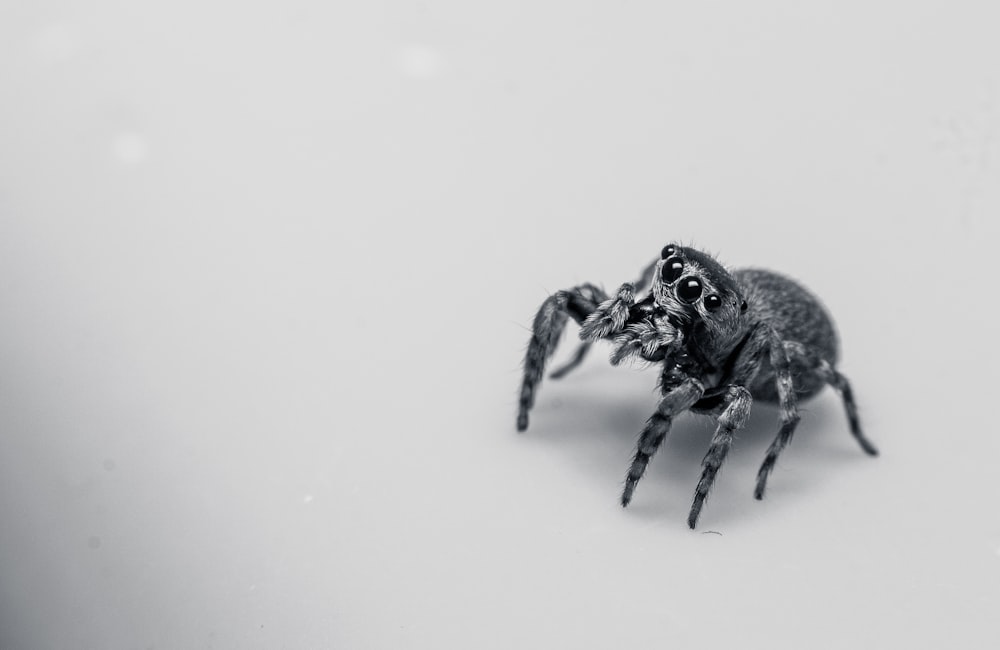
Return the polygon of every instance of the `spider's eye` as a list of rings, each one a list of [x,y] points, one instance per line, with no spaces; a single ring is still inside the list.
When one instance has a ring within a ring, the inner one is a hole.
[[[675,246],[671,245],[667,245],[662,249],[661,254],[661,259],[666,259],[671,256],[675,254],[676,250]]]
[[[716,294],[712,294],[705,297],[704,301],[704,305],[707,310],[711,312],[716,310],[722,305],[722,301],[720,297]]]
[[[678,298],[687,303],[691,303],[698,299],[702,292],[702,284],[697,278],[689,277],[679,283],[676,291]]]
[[[664,283],[670,284],[677,280],[683,273],[684,265],[681,259],[675,257],[665,260],[661,268],[661,277]]]
[[[742,312],[746,312],[748,308],[748,303],[744,300],[741,305],[740,307],[740,311]]]

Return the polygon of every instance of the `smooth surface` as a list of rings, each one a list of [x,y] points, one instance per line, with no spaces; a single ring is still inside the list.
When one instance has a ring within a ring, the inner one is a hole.
[[[1000,205],[1000,17],[993,3],[532,3],[97,2],[33,2],[0,8],[0,648],[684,648],[987,648],[1000,636],[1000,444],[997,429],[996,259]],[[774,409],[756,406],[693,533],[684,524],[712,424],[689,416],[678,423],[625,511],[616,504],[635,438],[655,404],[655,373],[608,366],[601,349],[573,376],[543,385],[528,432],[514,433],[515,397],[532,314],[549,292],[588,280],[617,288],[671,240],[699,244],[734,266],[764,266],[795,275],[817,293],[835,315],[866,430],[883,452],[874,461],[856,448],[832,391],[807,404],[797,437],[780,460],[763,503],[752,499],[753,475],[776,428]]]

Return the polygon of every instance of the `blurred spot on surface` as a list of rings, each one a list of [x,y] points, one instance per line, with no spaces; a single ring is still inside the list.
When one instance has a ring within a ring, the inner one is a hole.
[[[99,549],[101,545],[101,541],[100,537],[96,536],[90,536],[88,539],[87,544],[89,548],[94,550]]]
[[[400,69],[405,76],[418,80],[428,80],[438,76],[443,72],[444,62],[440,54],[426,46],[418,45],[408,45],[401,49],[398,56],[398,61]]]
[[[142,162],[148,157],[148,146],[146,140],[142,135],[132,132],[122,132],[115,136],[112,143],[112,147],[113,155],[122,163],[128,165],[134,165]]]

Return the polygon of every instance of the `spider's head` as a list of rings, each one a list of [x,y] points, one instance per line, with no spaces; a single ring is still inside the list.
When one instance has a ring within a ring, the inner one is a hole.
[[[661,258],[657,265],[652,290],[656,304],[678,320],[693,327],[700,337],[706,337],[720,346],[741,336],[747,323],[746,313],[748,308],[744,295],[728,271],[711,256],[696,249],[675,244],[669,244],[662,249]]]

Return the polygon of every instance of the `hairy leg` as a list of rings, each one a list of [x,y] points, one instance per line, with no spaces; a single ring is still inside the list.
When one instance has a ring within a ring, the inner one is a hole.
[[[874,456],[878,455],[878,450],[866,437],[862,431],[852,390],[847,378],[837,371],[830,362],[800,343],[796,342],[785,342],[785,348],[793,359],[801,359],[804,365],[813,367],[822,379],[839,393],[842,399],[852,435],[867,454]]]
[[[632,463],[626,477],[625,486],[621,498],[621,506],[627,506],[631,500],[637,483],[644,473],[650,459],[656,452],[668,433],[674,418],[679,414],[688,409],[700,398],[704,391],[704,386],[696,379],[688,377],[663,396],[656,411],[648,420],[640,436]]]
[[[763,463],[758,472],[754,497],[759,500],[763,498],[768,477],[774,466],[780,453],[790,441],[800,419],[791,371],[791,365],[788,353],[782,341],[772,331],[769,349],[771,365],[774,371],[780,412],[779,418],[781,426],[776,437],[769,447]]]
[[[586,357],[592,345],[592,341],[587,341],[580,344],[574,352],[572,357],[560,367],[552,371],[549,375],[549,379],[560,379],[580,365]]]
[[[569,361],[552,372],[549,376],[552,379],[560,379],[580,365],[586,357],[592,345],[592,340],[588,340],[580,344]],[[656,266],[659,260],[654,260],[641,271],[640,276],[634,284],[632,291],[634,301],[634,295],[642,292],[651,285]],[[611,363],[616,364],[614,358]],[[584,337],[583,332],[581,332],[581,337]]]
[[[743,427],[747,421],[753,401],[749,390],[741,386],[728,386],[724,395],[722,411],[718,418],[718,426],[702,464],[703,472],[697,487],[688,519],[689,528],[694,529],[706,498],[726,457],[731,446],[734,432]]]
[[[861,428],[852,391],[848,380],[831,366],[826,360],[821,360],[819,371],[827,381],[841,396],[849,422],[850,430],[853,436],[866,453],[873,456],[878,456],[878,449],[864,435]]]
[[[546,361],[554,353],[566,322],[570,316],[580,324],[596,309],[599,302],[607,301],[607,295],[600,289],[588,283],[565,291],[558,291],[543,302],[534,319],[531,339],[529,343],[524,362],[524,374],[519,399],[519,410],[517,420],[517,430],[524,431],[528,425],[528,414],[533,405],[538,386],[542,378]]]

